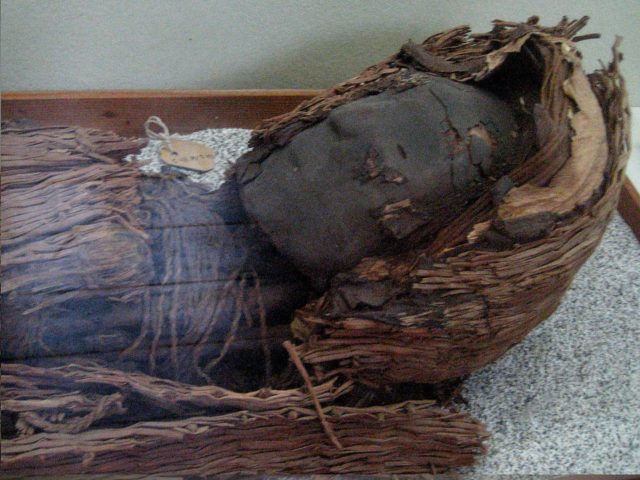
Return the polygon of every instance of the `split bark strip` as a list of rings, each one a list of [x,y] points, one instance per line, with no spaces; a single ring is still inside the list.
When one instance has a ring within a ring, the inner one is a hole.
[[[260,279],[256,272],[254,270],[253,275],[255,282],[255,291],[258,308],[259,324],[260,328],[262,349],[265,362],[265,374],[264,385],[270,385],[272,374],[272,369],[271,350],[268,344],[268,329],[266,315],[266,310],[263,297]]]
[[[554,47],[567,53],[555,55],[570,65],[572,71],[569,77],[561,82],[552,83],[552,88],[563,89],[566,98],[575,101],[575,108],[568,111],[571,126],[574,133],[571,139],[571,156],[551,179],[549,186],[543,187],[526,184],[510,191],[499,208],[497,221],[507,228],[510,223],[524,222],[537,216],[545,215],[550,223],[567,216],[593,199],[603,181],[607,164],[607,144],[605,127],[600,106],[581,67],[581,62],[575,51],[575,46],[566,40],[557,42]],[[554,102],[544,106],[549,109],[565,102]],[[564,118],[554,118],[555,123],[561,124]],[[560,95],[559,91],[552,96]]]
[[[141,401],[175,414],[185,415],[192,412],[204,409],[222,409],[229,408],[251,411],[257,413],[289,407],[306,407],[314,404],[308,395],[297,389],[282,390],[265,389],[244,393],[234,392],[214,385],[198,386],[158,378],[141,373],[125,372],[102,367],[73,365],[55,368],[42,368],[12,363],[2,363],[2,400],[3,410],[19,413],[34,410],[64,411],[70,402],[77,403],[79,399],[72,397],[60,404],[51,404],[49,397],[52,391],[59,395],[67,395],[77,392],[92,392],[97,387],[108,389],[116,389],[123,397],[124,403],[133,393]],[[313,398],[319,402],[331,402],[349,392],[352,387],[352,382],[339,382],[336,378],[312,388]]]
[[[309,376],[296,351],[295,347],[288,341],[286,341],[282,344],[289,354],[294,364],[304,380],[307,389],[315,407],[320,421],[325,432],[332,442],[339,450],[343,449],[343,446],[336,436],[331,426],[328,422],[324,413],[321,405],[315,393],[313,385]]]
[[[26,475],[41,474],[44,470],[51,475],[97,474],[206,475],[233,473],[302,474],[369,474],[373,472],[423,473],[432,469],[442,472],[452,467],[472,464],[475,456],[483,452],[487,433],[479,423],[463,413],[453,413],[436,407],[429,400],[378,407],[360,408],[330,407],[327,413],[344,442],[344,449],[337,450],[317,421],[317,412],[310,408],[287,407],[257,414],[245,411],[212,417],[195,417],[175,421],[145,422],[118,429],[96,429],[77,434],[43,433],[2,441],[2,472],[11,475]]]
[[[42,409],[42,413],[37,412],[38,408],[25,409],[20,400],[16,400],[3,407],[5,411],[10,412],[17,408],[23,410],[19,415],[17,424],[26,424],[31,431],[36,430],[52,433],[77,433],[87,430],[96,422],[113,416],[125,414],[127,409],[123,406],[123,396],[120,392],[111,395],[101,396],[86,415],[78,415],[77,406],[73,403],[67,404],[62,408],[53,409],[48,408]],[[24,428],[16,425],[19,431]],[[71,411],[74,415],[68,415]]]
[[[235,339],[237,333],[239,322],[242,316],[244,300],[244,291],[246,283],[246,278],[243,277],[236,289],[235,296],[236,301],[235,304],[235,314],[230,329],[219,356],[209,361],[203,369],[205,373],[209,372],[218,364],[223,360]]]

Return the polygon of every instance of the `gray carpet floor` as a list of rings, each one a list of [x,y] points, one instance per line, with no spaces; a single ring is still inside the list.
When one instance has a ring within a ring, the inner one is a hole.
[[[617,214],[607,229],[601,244],[579,272],[557,311],[498,361],[471,376],[465,385],[464,396],[469,402],[468,410],[486,424],[492,434],[489,453],[468,473],[483,474],[636,474],[640,472],[640,244],[624,221]]]

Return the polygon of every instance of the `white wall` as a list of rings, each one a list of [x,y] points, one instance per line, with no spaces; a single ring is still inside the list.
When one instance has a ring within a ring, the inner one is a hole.
[[[607,61],[615,33],[624,35],[625,71],[630,87],[632,104],[640,106],[640,0],[517,0],[503,1],[425,0],[419,1],[357,0],[216,0],[3,0],[1,4],[0,78],[2,90],[89,89],[322,88],[349,77],[396,50],[408,37],[418,42],[429,35],[458,24],[468,23],[477,31],[489,30],[491,19],[525,20],[531,13],[540,15],[544,23],[556,23],[564,13],[572,18],[587,14],[593,18],[585,32],[601,32],[604,39],[582,43],[587,68],[594,69],[599,58]]]

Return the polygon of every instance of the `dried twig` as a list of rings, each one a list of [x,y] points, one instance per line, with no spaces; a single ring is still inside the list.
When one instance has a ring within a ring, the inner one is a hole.
[[[294,364],[303,378],[308,391],[312,399],[320,421],[325,432],[332,442],[338,449],[343,449],[342,445],[336,436],[331,426],[328,422],[317,397],[315,394],[313,385],[310,378],[295,349],[290,341],[285,341],[283,345],[289,354]]]

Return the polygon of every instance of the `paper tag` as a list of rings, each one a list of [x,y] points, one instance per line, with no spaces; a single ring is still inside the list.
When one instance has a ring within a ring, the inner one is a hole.
[[[190,141],[172,138],[170,142],[172,150],[167,146],[163,147],[160,152],[161,159],[167,164],[183,168],[201,172],[205,172],[211,170],[214,166],[216,154],[214,150],[203,144]]]

